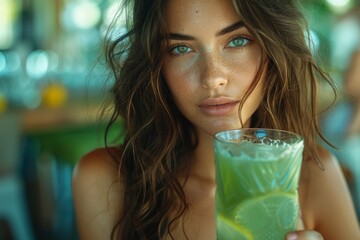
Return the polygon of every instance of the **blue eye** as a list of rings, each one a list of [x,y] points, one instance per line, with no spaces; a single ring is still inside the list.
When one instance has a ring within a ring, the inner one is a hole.
[[[242,47],[248,44],[250,41],[249,39],[242,37],[237,37],[233,39],[229,42],[228,47]]]
[[[193,50],[189,47],[184,45],[180,45],[176,46],[172,48],[171,49],[170,51],[172,54],[179,55],[185,54],[190,52]]]

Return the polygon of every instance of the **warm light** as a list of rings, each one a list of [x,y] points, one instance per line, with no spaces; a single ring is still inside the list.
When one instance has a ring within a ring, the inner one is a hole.
[[[101,11],[99,7],[94,1],[84,0],[79,2],[71,2],[67,4],[62,14],[62,23],[65,28],[73,30],[80,29],[85,29],[83,30],[94,28],[99,22],[101,18]]]
[[[352,4],[352,0],[326,0],[328,4],[333,11],[337,13],[343,13],[350,9]]]
[[[0,37],[0,49],[6,49],[10,47],[14,40],[14,33],[13,24],[15,20],[16,16],[17,6],[17,1],[9,0],[0,0]]]
[[[118,14],[120,9],[120,7],[122,3],[121,1],[115,1],[109,5],[105,11],[104,18],[104,24],[107,26],[111,25],[111,24],[115,18]],[[118,25],[125,25],[125,16],[121,14],[120,19],[118,19]]]
[[[37,50],[29,54],[26,61],[26,71],[29,77],[38,78],[42,77],[48,72],[49,66],[49,57],[46,51]]]
[[[350,4],[350,0],[327,0],[327,2],[331,5],[335,7],[344,7]]]
[[[83,1],[78,3],[75,7],[73,12],[72,13],[72,17],[75,24],[77,26],[82,29],[88,29],[96,26],[96,25],[99,21],[101,17],[101,12],[99,8],[95,3],[88,1]]]
[[[126,25],[126,19],[125,12],[121,10],[122,1],[120,0],[121,1],[116,1],[111,3],[106,9],[104,15],[104,20],[102,28],[102,34],[113,40],[115,40],[120,36],[126,33],[127,32]],[[111,32],[107,32],[107,31],[112,23],[113,27],[111,28]]]
[[[68,91],[65,86],[59,83],[50,83],[49,85],[45,86],[45,87],[42,92],[42,96],[43,104],[48,107],[53,108],[57,108],[63,106],[66,102],[68,98]]]

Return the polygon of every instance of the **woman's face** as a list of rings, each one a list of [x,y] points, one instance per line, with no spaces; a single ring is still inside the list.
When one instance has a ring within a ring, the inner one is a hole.
[[[248,124],[250,117],[258,107],[262,96],[263,77],[245,103],[240,113],[239,104],[245,93],[253,81],[259,67],[261,59],[261,52],[260,48],[244,25],[236,12],[231,0],[169,0],[166,11],[167,26],[170,33],[170,37],[162,73],[170,90],[175,103],[181,112],[198,130],[203,131],[211,135],[221,130],[238,128],[242,127],[240,121],[240,115],[244,123]]]

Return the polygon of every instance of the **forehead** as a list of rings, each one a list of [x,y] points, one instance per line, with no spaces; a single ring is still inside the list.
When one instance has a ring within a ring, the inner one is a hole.
[[[240,19],[237,13],[231,0],[169,0],[167,4],[166,11],[167,24],[170,31],[177,31],[181,32],[190,30],[189,27],[196,29],[197,28],[211,27],[218,28],[222,28],[229,25],[239,21]]]

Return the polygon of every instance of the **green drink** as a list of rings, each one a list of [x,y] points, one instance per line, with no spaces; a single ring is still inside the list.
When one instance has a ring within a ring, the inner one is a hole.
[[[301,136],[285,131],[265,129],[248,129],[233,130],[217,133],[214,140],[215,152],[216,176],[217,185],[215,205],[216,213],[217,239],[232,240],[273,240],[284,239],[286,233],[296,229],[298,214],[298,195],[297,191],[302,159],[303,141]]]

